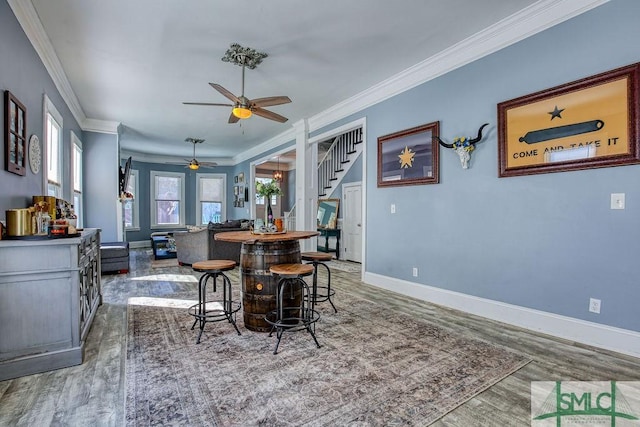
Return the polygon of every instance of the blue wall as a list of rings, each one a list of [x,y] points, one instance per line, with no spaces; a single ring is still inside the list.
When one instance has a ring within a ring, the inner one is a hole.
[[[180,165],[173,165],[149,163],[137,161],[132,161],[132,169],[138,171],[138,194],[134,195],[139,209],[140,231],[126,231],[126,241],[143,241],[149,239],[152,231],[165,231],[163,230],[150,230],[150,171],[160,171],[181,173],[185,173],[185,198],[186,204],[185,209],[186,221],[186,225],[196,225],[196,173],[208,173],[227,174],[227,219],[231,219],[229,213],[234,210],[233,203],[234,168],[227,166],[216,166],[215,168],[207,169],[203,168],[198,171],[193,171]]]
[[[45,68],[6,1],[0,1],[0,68],[0,88],[2,95],[0,102],[0,117],[4,117],[4,91],[9,90],[27,109],[27,138],[34,134],[40,138],[41,144],[44,144],[43,133],[43,95],[47,94],[62,116],[64,128],[63,137],[63,155],[65,159],[70,159],[70,133],[72,129],[80,139],[82,133],[76,121],[57,90]],[[5,158],[5,150],[1,149],[0,154],[0,220],[5,220],[5,210],[13,208],[22,208],[32,204],[31,196],[44,193],[42,169],[37,175],[33,174],[27,163],[26,176],[20,176],[6,171],[4,166]],[[69,180],[69,166],[67,162],[63,171],[64,191],[63,197],[67,200],[72,199]]]
[[[346,122],[362,116],[367,116],[367,198],[366,265],[369,272],[508,303],[632,330],[640,331],[640,318],[637,307],[640,296],[636,263],[640,250],[640,165],[498,179],[496,103],[639,61],[640,53],[636,45],[640,37],[640,3],[635,0],[614,0],[591,11],[341,121]],[[462,170],[457,155],[441,148],[440,159],[441,183],[436,185],[376,188],[377,137],[436,120],[440,121],[443,139],[451,141],[455,136],[474,135],[481,123],[490,122],[486,139],[473,151],[470,169]],[[626,210],[610,210],[610,192],[626,193]],[[602,299],[602,312],[599,316],[588,312],[589,297]],[[412,277],[412,267],[419,267],[420,277]],[[397,208],[397,214],[389,213],[392,202]]]
[[[314,135],[362,117],[367,116],[366,190],[367,194],[366,264],[368,272],[613,326],[640,331],[640,319],[636,305],[640,297],[635,261],[640,251],[640,165],[498,179],[496,103],[639,61],[638,52],[640,4],[637,0],[612,0],[596,9],[326,127],[314,131]],[[484,141],[473,151],[470,169],[462,170],[457,157],[448,150],[441,149],[440,162],[441,184],[378,189],[376,185],[377,137],[439,119],[444,140],[475,133],[480,123],[491,123]],[[0,2],[0,57],[12,59],[0,61],[0,88],[10,90],[26,105],[29,115],[29,132],[42,136],[42,93],[47,93],[64,117],[64,142],[68,153],[69,131],[77,126],[6,2]],[[1,171],[0,215],[8,208],[20,206],[41,190],[41,176],[22,177]],[[232,201],[232,177],[242,171],[249,178],[249,160],[228,169],[228,197]],[[627,209],[609,210],[609,199],[612,192],[626,192]],[[598,315],[587,312],[589,297],[602,299],[602,313]],[[243,209],[229,207],[228,218],[248,216]],[[195,222],[195,210],[187,205],[187,222]],[[420,277],[411,277],[412,267],[419,267]],[[132,236],[128,233],[130,240],[145,240],[148,236]],[[390,214],[389,205],[396,204],[397,214]],[[140,202],[150,199],[140,189]],[[187,195],[195,189],[187,180]],[[257,157],[281,150],[286,144]],[[149,182],[142,173],[140,183]]]
[[[117,135],[91,132],[84,132],[82,137],[83,141],[83,195],[85,208],[84,213],[84,227],[99,228],[103,231],[101,236],[102,242],[122,241],[121,236],[118,232],[120,218],[118,210],[122,207],[117,201],[119,194],[119,188],[118,184],[119,176],[119,151]]]

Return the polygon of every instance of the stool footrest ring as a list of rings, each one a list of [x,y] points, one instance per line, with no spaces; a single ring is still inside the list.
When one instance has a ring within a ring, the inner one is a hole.
[[[237,301],[227,301],[231,309],[226,309],[223,307],[225,302],[221,300],[214,300],[210,301],[206,301],[206,305],[220,304],[219,306],[214,308],[207,308],[203,313],[199,303],[193,305],[188,308],[188,313],[193,316],[199,319],[205,319],[209,322],[225,320],[229,317],[228,316],[237,312],[241,309],[241,303]]]

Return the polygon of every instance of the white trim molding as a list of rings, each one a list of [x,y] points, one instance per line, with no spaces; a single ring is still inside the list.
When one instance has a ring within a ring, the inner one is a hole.
[[[129,156],[134,161],[145,163],[166,164],[173,164],[186,166],[189,161],[185,161],[184,156],[173,156],[149,154],[124,149],[120,149],[120,159],[127,159]],[[233,166],[236,164],[232,158],[225,158],[203,157],[198,156],[198,160],[202,162],[213,162],[217,163],[217,166]]]
[[[82,130],[100,133],[116,133],[118,123],[113,122],[87,118],[56,53],[31,1],[32,0],[7,0],[9,5],[29,40],[43,63],[55,86]]]
[[[389,277],[369,272],[364,272],[364,282],[371,285],[432,303],[519,327],[588,345],[621,353],[640,358],[640,332],[618,328],[542,311],[496,301]]]
[[[592,9],[611,0],[541,0],[529,6],[485,29],[415,65],[319,113],[309,119],[309,128],[311,132],[408,90],[463,66]]]
[[[60,94],[66,103],[78,124],[82,124],[86,117],[81,105],[74,92],[57,55],[31,1],[29,0],[7,0],[13,12],[53,81]]]
[[[342,134],[355,129],[359,128],[363,128],[363,143],[366,143],[365,135],[366,123],[366,117],[362,117],[338,127],[326,131],[321,134],[309,138],[308,144],[312,144],[323,141]]]
[[[435,55],[308,119],[308,127],[311,132],[364,109],[483,57],[608,2],[609,0],[540,0],[535,3]],[[83,130],[105,133],[115,133],[116,122],[96,120],[86,117],[37,14],[30,0],[8,0],[9,5],[42,61],[72,113]],[[234,157],[234,161],[238,164],[273,148],[295,139],[295,129],[290,129],[253,148]]]
[[[278,135],[262,143],[239,154],[233,158],[234,163],[238,164],[257,156],[262,155],[268,151],[284,144],[294,142],[296,139],[296,123],[293,127]]]
[[[92,132],[110,134],[118,134],[118,127],[120,124],[119,122],[85,118],[83,122],[79,123],[83,130]]]

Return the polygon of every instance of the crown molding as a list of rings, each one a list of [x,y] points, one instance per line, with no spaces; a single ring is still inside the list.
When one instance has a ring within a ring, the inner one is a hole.
[[[358,128],[366,128],[366,117],[362,117],[355,120],[345,124],[339,127],[331,129],[327,131],[309,138],[309,143],[311,144],[329,139]]]
[[[314,131],[456,69],[608,2],[611,0],[541,0],[528,7],[473,35],[451,47],[313,116],[308,119],[308,132]],[[67,104],[74,117],[83,130],[105,133],[116,133],[117,123],[87,118],[71,86],[59,60],[30,0],[7,0],[15,15],[51,77],[56,87]],[[239,163],[292,140],[296,138],[296,123],[294,129],[290,129],[234,157],[233,161]]]
[[[7,0],[14,14],[44,65],[54,84],[76,120],[80,126],[85,122],[86,116],[72,88],[61,64],[37,14],[31,0]]]
[[[93,132],[111,134],[118,134],[118,127],[120,124],[119,122],[111,121],[107,121],[95,119],[86,118],[80,125],[84,131],[88,131]]]
[[[309,118],[309,131],[316,130],[417,86],[513,44],[610,1],[611,0],[541,0],[423,61],[327,109],[320,113]]]
[[[184,156],[168,156],[158,155],[122,149],[120,151],[120,159],[127,159],[129,156],[134,161],[145,163],[168,164],[185,165],[189,162],[184,160]],[[218,163],[216,167],[221,166],[233,166],[236,164],[233,158],[214,158],[197,156],[199,162],[213,162]]]
[[[250,159],[289,142],[295,141],[296,137],[296,133],[295,128],[291,128],[264,142],[257,146],[251,148],[233,157],[233,161],[237,164]]]

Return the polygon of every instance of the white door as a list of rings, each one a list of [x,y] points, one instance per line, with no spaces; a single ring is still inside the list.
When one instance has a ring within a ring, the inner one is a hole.
[[[343,184],[343,226],[341,243],[342,249],[342,259],[358,262],[362,262],[362,192],[361,183]]]

